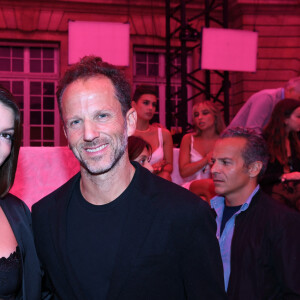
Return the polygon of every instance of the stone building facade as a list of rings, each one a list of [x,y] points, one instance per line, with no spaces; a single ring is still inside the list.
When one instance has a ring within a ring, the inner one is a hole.
[[[12,90],[18,100],[23,116],[23,146],[54,146],[64,145],[65,141],[61,129],[56,101],[54,97],[57,81],[68,65],[68,21],[122,22],[130,24],[130,55],[129,66],[124,69],[133,86],[142,83],[154,84],[158,87],[159,97],[159,108],[156,119],[165,125],[165,44],[166,36],[165,13],[165,0],[65,0],[39,1],[31,0],[0,0],[0,83]],[[243,103],[253,93],[264,88],[273,88],[282,86],[288,79],[300,75],[300,0],[229,0],[229,27],[234,29],[257,30],[259,35],[257,69],[256,73],[230,72],[231,87],[230,92],[230,113],[231,119]],[[186,12],[203,9],[204,1],[191,1]],[[191,69],[199,63],[199,55],[196,50],[189,59],[188,63]],[[216,92],[220,83],[218,78],[212,77],[212,93]],[[204,19],[198,19],[195,25],[199,31],[204,24]],[[174,81],[174,89],[180,89],[180,79]],[[179,41],[175,36],[172,45],[179,45]],[[180,2],[173,0],[173,4]],[[175,103],[181,99],[174,99]]]

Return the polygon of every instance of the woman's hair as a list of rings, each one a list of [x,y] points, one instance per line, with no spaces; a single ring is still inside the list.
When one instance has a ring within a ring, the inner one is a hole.
[[[207,106],[209,110],[211,110],[215,119],[215,130],[217,134],[221,134],[221,133],[225,128],[225,124],[220,110],[216,104],[211,101],[207,100],[206,101],[202,101],[198,102],[193,105],[193,113],[198,106],[203,105]],[[201,133],[201,132],[202,131],[197,128],[196,130]]]
[[[142,152],[145,148],[149,151],[151,157],[152,152],[152,149],[150,144],[141,138],[139,137],[134,136],[130,136],[128,139],[128,148],[129,160],[134,161]]]
[[[157,90],[155,86],[147,85],[138,85],[133,95],[132,100],[132,101],[137,102],[142,95],[147,94],[153,95],[157,97]]]
[[[286,119],[290,117],[294,110],[300,106],[300,101],[293,99],[284,99],[276,104],[273,110],[270,121],[266,126],[263,132],[263,135],[267,143],[270,157],[270,162],[274,162],[276,158],[282,165],[288,164],[287,150],[285,144],[286,134],[286,125],[285,123]],[[299,138],[297,132],[289,132],[289,137],[291,145],[291,148],[295,151],[295,155],[300,158],[300,145]]]
[[[0,167],[0,198],[4,197],[8,192],[12,186],[14,181],[16,171],[19,152],[20,146],[20,113],[18,108],[14,101],[13,95],[7,90],[1,87],[0,88],[0,103],[6,107],[10,108],[13,112],[14,116],[14,133],[11,144],[11,150],[10,154]]]

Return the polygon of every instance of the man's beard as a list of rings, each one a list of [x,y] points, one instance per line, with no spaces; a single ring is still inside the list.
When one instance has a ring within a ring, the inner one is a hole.
[[[91,175],[99,175],[104,174],[108,172],[116,166],[124,155],[126,151],[128,141],[127,132],[126,128],[124,128],[123,134],[118,137],[115,147],[110,155],[109,162],[104,166],[99,166],[93,169],[93,159],[97,165],[97,163],[102,160],[106,157],[97,157],[88,159],[84,159],[78,152],[74,152],[74,147],[71,147],[71,149],[83,168]],[[94,146],[95,142],[90,142],[88,143],[84,143],[81,148],[83,149],[87,146]],[[105,138],[104,141],[108,143],[109,148],[112,144],[112,138]],[[86,150],[81,150],[84,151]]]

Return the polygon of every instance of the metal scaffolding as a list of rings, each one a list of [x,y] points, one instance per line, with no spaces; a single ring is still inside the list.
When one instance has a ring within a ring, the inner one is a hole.
[[[210,27],[212,23],[216,23],[218,27],[228,28],[228,0],[205,0],[204,5],[195,0],[166,0],[166,112],[167,110],[166,122],[167,128],[171,127],[174,116],[177,120],[178,126],[182,127],[182,134],[186,133],[192,126],[187,120],[187,106],[188,102],[202,94],[205,95],[205,99],[220,103],[223,106],[225,123],[228,124],[229,120],[229,90],[230,84],[228,71],[221,72],[216,70],[201,70],[200,65],[189,72],[187,62],[188,57],[195,50],[201,52],[201,28],[199,31],[199,19],[205,27]],[[180,93],[181,102],[175,107],[176,113],[172,113],[172,103],[171,99],[175,96],[171,91],[172,81],[173,76],[178,76],[180,73],[181,81],[181,89],[176,93]],[[213,72],[222,78],[222,83],[218,92],[213,96],[211,92],[211,75]],[[178,68],[174,63],[175,58],[180,58],[181,64]],[[171,42],[176,39],[180,41],[180,47]],[[193,91],[192,95],[188,95],[188,85]],[[198,79],[199,72],[202,72],[203,81]],[[195,26],[195,20],[198,20],[198,30]],[[197,6],[197,10],[192,8],[196,1]],[[171,25],[173,29],[171,32]]]

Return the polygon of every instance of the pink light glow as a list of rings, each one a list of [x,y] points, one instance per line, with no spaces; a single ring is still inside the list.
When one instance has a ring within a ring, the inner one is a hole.
[[[202,33],[202,45],[201,68],[204,69],[218,70],[237,71],[242,71],[255,72],[256,70],[257,51],[258,33],[249,31],[214,28],[203,28]]]
[[[105,61],[118,66],[129,66],[129,42],[130,28],[129,24],[105,22],[71,21],[68,23],[69,29],[69,64],[77,63],[80,58],[86,55],[93,55],[100,56]]]

